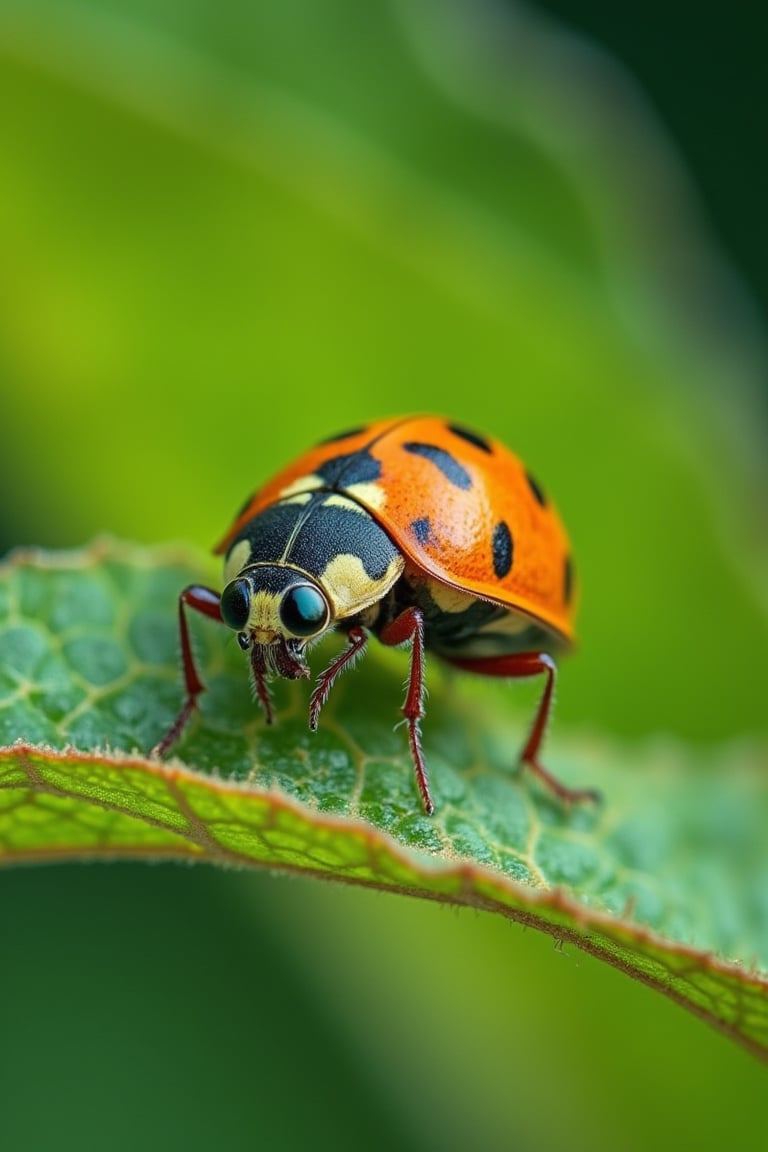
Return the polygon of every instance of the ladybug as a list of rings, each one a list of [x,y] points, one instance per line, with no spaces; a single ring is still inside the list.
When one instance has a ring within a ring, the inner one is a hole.
[[[309,726],[314,731],[335,680],[364,652],[371,633],[384,645],[410,647],[410,675],[403,709],[418,786],[427,814],[434,811],[421,744],[420,722],[424,715],[425,651],[462,670],[497,677],[545,676],[545,686],[521,758],[558,798],[566,802],[597,798],[591,790],[566,788],[540,764],[539,753],[551,708],[556,671],[553,655],[569,648],[573,640],[574,582],[569,543],[556,511],[524,464],[498,441],[433,415],[381,420],[322,441],[251,496],[214,552],[224,557],[224,591],[193,584],[179,594],[179,620],[186,702],[155,752],[162,755],[180,736],[204,688],[192,657],[187,608],[229,625],[249,658],[255,693],[269,723],[274,718],[268,682],[276,676],[293,679],[309,676],[307,649],[332,629],[346,634],[347,645],[318,676],[309,704]]]

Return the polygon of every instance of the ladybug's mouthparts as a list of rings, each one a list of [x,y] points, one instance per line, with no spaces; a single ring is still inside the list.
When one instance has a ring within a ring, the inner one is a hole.
[[[293,679],[309,676],[310,671],[294,641],[286,641],[285,637],[280,636],[270,644],[251,643],[250,649],[252,669],[257,682],[276,676]]]

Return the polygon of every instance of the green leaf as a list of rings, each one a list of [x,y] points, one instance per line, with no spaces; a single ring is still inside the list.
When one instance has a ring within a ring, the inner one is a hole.
[[[403,732],[393,730],[405,669],[404,654],[375,651],[335,688],[316,735],[307,730],[307,684],[277,685],[278,724],[268,728],[253,705],[242,657],[228,634],[208,621],[194,621],[199,663],[209,686],[200,710],[169,764],[147,755],[180,706],[175,603],[180,587],[206,573],[204,559],[172,549],[149,549],[103,541],[80,553],[18,553],[0,569],[0,859],[3,863],[105,857],[202,860],[300,872],[497,912],[576,944],[669,995],[764,1057],[768,1055],[768,851],[764,835],[768,806],[764,749],[744,743],[705,758],[660,740],[634,752],[594,739],[549,740],[548,763],[565,781],[601,787],[605,805],[564,812],[513,766],[523,730],[507,718],[511,689],[498,694],[478,681],[447,680],[433,663],[424,740],[438,812],[430,819],[421,812]]]

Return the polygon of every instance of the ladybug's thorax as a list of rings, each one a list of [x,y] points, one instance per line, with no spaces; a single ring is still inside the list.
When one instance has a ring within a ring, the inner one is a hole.
[[[353,500],[334,492],[313,491],[293,494],[270,505],[244,524],[228,548],[225,564],[225,581],[230,583],[246,576],[253,586],[248,627],[266,635],[280,632],[281,593],[293,580],[319,589],[329,606],[331,628],[333,622],[356,617],[383,599],[401,575],[405,564],[402,554],[386,532],[366,510]]]

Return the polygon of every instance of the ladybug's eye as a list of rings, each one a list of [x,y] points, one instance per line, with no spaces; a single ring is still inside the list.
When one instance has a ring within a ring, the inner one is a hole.
[[[251,586],[249,581],[243,578],[239,578],[228,584],[221,595],[220,604],[221,615],[225,623],[238,632],[244,629],[250,616]]]
[[[328,603],[319,590],[309,585],[298,585],[289,589],[283,597],[280,608],[280,617],[285,628],[295,636],[308,637],[320,631],[327,626],[329,615]]]

